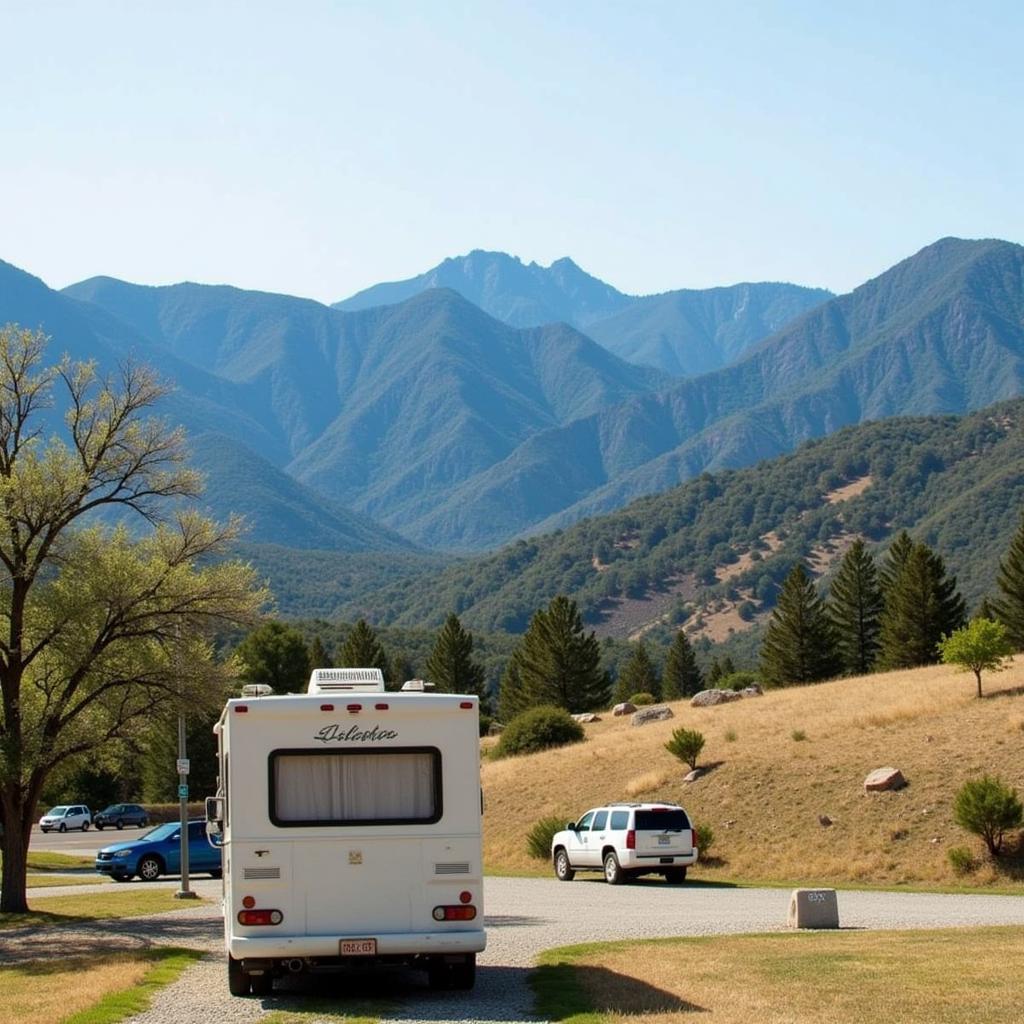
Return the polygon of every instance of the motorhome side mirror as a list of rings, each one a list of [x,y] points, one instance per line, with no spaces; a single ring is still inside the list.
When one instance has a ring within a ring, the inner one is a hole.
[[[221,838],[223,834],[223,797],[208,797],[205,802],[206,814],[206,834],[211,841]]]

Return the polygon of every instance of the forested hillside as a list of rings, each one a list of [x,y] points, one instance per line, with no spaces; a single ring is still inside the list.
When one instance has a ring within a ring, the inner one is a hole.
[[[361,614],[381,623],[436,625],[452,610],[472,629],[522,631],[535,611],[559,592],[579,601],[588,622],[611,635],[627,636],[646,625],[685,620],[719,600],[748,605],[749,621],[736,616],[732,628],[742,630],[772,604],[780,582],[796,558],[808,559],[820,574],[826,573],[853,536],[862,535],[880,549],[902,528],[939,551],[957,578],[970,607],[992,590],[996,568],[1024,509],[1024,401],[1018,399],[963,417],[898,418],[846,428],[826,438],[806,443],[798,452],[745,469],[705,475],[609,515],[592,518],[551,535],[519,541],[483,558],[459,561],[442,572],[427,571],[337,605],[338,614],[351,619]],[[630,603],[631,618],[616,630],[621,607]]]

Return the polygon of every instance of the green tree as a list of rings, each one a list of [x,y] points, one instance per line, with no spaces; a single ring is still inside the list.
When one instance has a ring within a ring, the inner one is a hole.
[[[922,543],[913,545],[885,596],[885,605],[881,622],[879,664],[888,670],[936,663],[939,659],[938,644],[944,635],[949,635],[961,627],[965,620],[965,604],[957,590],[955,577],[947,577],[943,559]]]
[[[878,652],[883,598],[874,561],[862,539],[858,538],[844,556],[831,586],[827,608],[833,628],[837,651],[843,670],[850,674],[865,674],[871,670]]]
[[[1014,650],[1003,624],[984,618],[976,618],[967,625],[941,640],[938,645],[942,660],[946,664],[953,665],[965,671],[975,672],[977,685],[977,698],[982,696],[982,671],[997,672],[1008,667],[1006,661]]]
[[[217,558],[237,536],[236,526],[219,527],[171,500],[194,497],[199,478],[184,466],[183,435],[146,413],[167,391],[148,370],[127,364],[105,378],[90,364],[43,365],[46,338],[43,334],[10,326],[0,329],[0,568],[4,575],[0,592],[0,809],[4,821],[1,912],[26,912],[26,870],[28,843],[38,800],[50,775],[132,735],[156,715],[172,710],[220,706],[233,672],[232,664],[218,663],[207,637],[212,627],[253,621],[265,597],[249,567]],[[65,408],[63,431],[43,442],[41,433],[56,426],[40,414],[50,404]],[[102,511],[139,520],[142,530],[100,525]]]
[[[315,635],[309,646],[309,658],[310,670],[333,667],[329,650],[325,646],[319,635]]]
[[[514,651],[500,679],[498,698],[498,713],[502,722],[507,723],[530,707],[530,698],[525,688],[519,665],[518,654]]]
[[[954,802],[954,819],[961,827],[981,837],[991,855],[996,858],[1001,854],[1006,831],[1020,827],[1024,819],[1024,808],[1015,790],[1006,785],[999,779],[986,775],[981,779],[969,780],[959,789]]]
[[[263,623],[245,637],[238,646],[235,653],[242,665],[242,677],[248,682],[269,685],[278,693],[297,693],[307,690],[311,669],[310,653],[301,632],[280,622],[271,620]]]
[[[914,543],[905,529],[894,540],[887,551],[886,556],[879,571],[879,583],[885,599],[899,575],[904,563],[914,546]]]
[[[563,595],[557,595],[547,607],[536,612],[514,653],[515,666],[521,692],[514,697],[516,701],[525,700],[525,706],[553,705],[575,713],[605,705],[609,694],[609,681],[601,666],[600,648],[593,632],[585,635],[580,614],[576,603]]]
[[[697,760],[705,745],[705,737],[699,731],[679,728],[674,730],[669,741],[664,744],[665,748],[676,757],[688,764],[692,771],[697,768]]]
[[[473,659],[473,636],[463,628],[459,619],[454,613],[450,613],[438,635],[433,648],[426,662],[426,678],[434,683],[437,690],[444,692],[482,695],[485,676],[485,669]]]
[[[359,619],[347,636],[338,655],[338,667],[355,668],[378,668],[387,677],[389,669],[387,656],[375,632],[364,619]]]
[[[678,630],[668,651],[663,672],[662,693],[664,699],[669,700],[692,696],[703,689],[704,681],[692,646],[683,630]]]
[[[617,703],[625,702],[633,695],[641,693],[649,693],[659,700],[661,696],[661,680],[643,642],[639,641],[633,645],[631,653],[619,676],[613,700]]]
[[[763,640],[760,653],[762,677],[770,685],[804,684],[822,680],[835,675],[840,667],[831,626],[823,603],[802,564],[797,563],[786,577]]]
[[[1001,595],[992,604],[997,618],[1006,626],[1009,639],[1015,651],[1024,651],[1024,515],[1013,539],[1005,558],[1000,560],[996,583]]]
[[[385,674],[386,681],[389,689],[400,690],[405,681],[417,678],[413,664],[407,655],[402,652],[397,652],[391,656],[388,670]]]

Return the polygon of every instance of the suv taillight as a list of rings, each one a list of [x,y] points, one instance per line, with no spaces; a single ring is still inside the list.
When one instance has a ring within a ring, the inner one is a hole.
[[[627,831],[626,838],[626,844],[625,842],[626,849],[635,850],[636,846],[636,831],[631,829]]]

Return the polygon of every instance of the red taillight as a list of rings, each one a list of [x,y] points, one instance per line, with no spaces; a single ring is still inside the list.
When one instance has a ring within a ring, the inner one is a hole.
[[[474,705],[473,702],[467,701],[463,701],[465,702],[460,702],[459,709],[472,709]]]
[[[635,830],[628,830],[626,836],[626,849],[635,850],[636,846],[636,835]]]
[[[238,921],[241,925],[250,926],[262,926],[277,925],[281,923],[284,918],[280,910],[260,909],[258,910],[243,910],[238,913]]]
[[[250,895],[248,895],[242,898],[242,904],[245,909],[252,909],[255,905],[255,898]]]
[[[389,710],[389,704],[385,703],[378,703],[374,705],[376,710]]]
[[[334,704],[320,704],[320,710],[325,712],[329,712],[334,711]]]
[[[462,891],[459,897],[461,904],[467,904],[471,901],[472,897],[471,892],[467,891]]]
[[[477,912],[475,906],[438,906],[434,908],[432,913],[435,920],[439,921],[450,920],[471,920],[475,919]]]
[[[362,709],[362,704],[350,704],[346,706],[349,713],[359,713]]]
[[[244,705],[236,705],[234,709],[236,713],[244,713],[248,712],[248,707]]]

